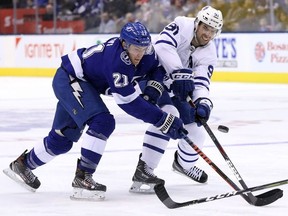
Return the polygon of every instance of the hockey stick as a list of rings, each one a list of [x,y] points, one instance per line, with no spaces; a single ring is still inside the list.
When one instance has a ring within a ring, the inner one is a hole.
[[[251,198],[245,194],[241,194],[242,197],[250,204],[256,206],[262,206],[267,205],[274,202],[283,196],[283,191],[279,189],[275,189],[270,191],[269,191],[260,195],[258,196],[260,197],[256,197],[251,194]],[[207,155],[206,155],[199,149],[197,145],[196,145],[191,141],[187,135],[183,134],[184,135],[183,139],[203,158],[222,178],[235,190],[240,190],[240,189],[224,172],[214,164],[212,160],[209,159]],[[247,189],[247,186],[246,188],[243,189]]]
[[[275,189],[265,193],[255,196],[251,193],[247,193],[247,195],[243,196],[242,197],[248,202],[252,205],[258,206],[262,206],[267,205],[274,202],[283,196],[283,192],[284,191]],[[204,119],[199,119],[201,123],[216,146],[225,160],[240,184],[245,189],[249,188],[248,187],[244,181],[234,165],[228,156],[208,125],[205,121]],[[190,97],[188,97],[187,100],[192,107],[195,107],[195,105],[192,101]],[[234,186],[230,184],[235,190],[239,190],[238,186],[234,187]]]
[[[191,205],[193,205],[208,202],[217,200],[227,198],[238,195],[243,195],[246,193],[252,193],[250,192],[266,189],[283,185],[288,183],[288,179],[280,181],[257,186],[245,189],[239,190],[234,191],[226,193],[208,197],[182,202],[181,203],[173,201],[167,192],[165,188],[164,184],[159,184],[154,187],[156,195],[167,208],[171,209],[183,207]]]

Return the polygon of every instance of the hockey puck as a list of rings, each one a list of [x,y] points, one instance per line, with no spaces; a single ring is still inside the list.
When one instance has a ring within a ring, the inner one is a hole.
[[[229,128],[223,125],[219,125],[218,128],[218,130],[224,133],[228,133],[229,129]]]

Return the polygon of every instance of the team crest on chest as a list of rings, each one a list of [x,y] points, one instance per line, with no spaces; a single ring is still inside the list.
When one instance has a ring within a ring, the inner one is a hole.
[[[121,60],[127,65],[131,65],[131,61],[130,61],[129,57],[125,51],[123,51],[120,55]]]

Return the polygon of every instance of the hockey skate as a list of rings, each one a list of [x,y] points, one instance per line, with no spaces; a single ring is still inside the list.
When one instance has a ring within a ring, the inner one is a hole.
[[[164,184],[165,181],[159,178],[155,175],[154,176],[153,169],[149,168],[146,163],[140,159],[141,155],[140,153],[140,155],[136,170],[132,179],[133,183],[129,190],[129,192],[136,193],[143,193],[148,194],[155,193],[154,190],[154,186],[157,184]]]
[[[177,150],[174,155],[174,161],[172,165],[172,170],[189,178],[199,183],[203,183],[207,182],[208,178],[208,175],[202,170],[195,166],[194,166],[189,170],[184,169],[179,163],[177,159]]]
[[[41,183],[40,182],[38,179],[26,165],[25,166],[24,159],[25,159],[27,150],[25,150],[16,160],[10,163],[9,168],[3,170],[4,173],[13,180],[20,185],[26,189],[32,192],[34,192],[39,188]]]
[[[92,175],[92,174],[80,169],[77,165],[77,167],[75,177],[72,183],[73,191],[72,195],[69,197],[73,200],[80,200],[95,201],[104,200],[105,198],[106,186],[98,183],[93,180]],[[80,160],[78,160],[78,164]]]

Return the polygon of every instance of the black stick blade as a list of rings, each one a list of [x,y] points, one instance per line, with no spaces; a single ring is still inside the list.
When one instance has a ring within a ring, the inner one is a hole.
[[[283,190],[279,189],[274,189],[262,194],[254,197],[256,197],[254,205],[257,206],[263,206],[268,205],[274,202],[283,197]]]
[[[154,189],[157,196],[166,207],[170,209],[177,208],[178,208],[178,203],[174,202],[170,197],[167,192],[164,186],[164,184],[158,184],[154,186]]]

